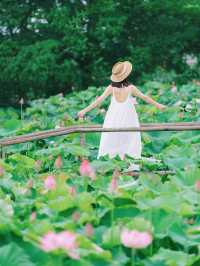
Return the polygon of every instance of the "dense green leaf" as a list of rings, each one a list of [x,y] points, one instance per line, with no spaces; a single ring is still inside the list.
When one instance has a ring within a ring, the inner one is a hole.
[[[10,244],[0,247],[0,265],[3,266],[9,265],[16,266],[33,266],[37,265],[33,263],[23,249],[18,246],[14,243],[10,243]]]

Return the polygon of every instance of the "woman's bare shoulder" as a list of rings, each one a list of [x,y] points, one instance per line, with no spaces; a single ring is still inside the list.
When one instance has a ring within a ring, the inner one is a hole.
[[[108,95],[112,93],[112,85],[110,84],[105,88],[104,93]]]
[[[109,84],[107,87],[108,91],[112,92],[113,88],[112,84]]]
[[[109,84],[107,87],[108,90],[112,90],[113,86],[112,88],[112,84]]]
[[[142,93],[141,92],[134,84],[130,84],[130,91],[133,96],[138,96]]]
[[[130,85],[128,86],[130,90],[131,93],[135,93],[134,92],[137,88],[134,84],[130,83],[132,84],[128,84]]]
[[[130,82],[129,87],[132,89],[136,88],[136,87],[132,82],[131,84]]]

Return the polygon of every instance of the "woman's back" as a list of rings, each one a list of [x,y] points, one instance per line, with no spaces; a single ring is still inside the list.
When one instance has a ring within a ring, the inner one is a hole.
[[[121,103],[125,102],[131,93],[130,92],[130,86],[127,86],[122,88],[114,87],[112,85],[112,95],[115,99],[117,102]]]

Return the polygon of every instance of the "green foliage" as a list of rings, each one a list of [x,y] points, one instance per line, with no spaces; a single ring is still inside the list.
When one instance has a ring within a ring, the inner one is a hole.
[[[137,180],[123,172],[135,160],[127,156],[122,162],[117,156],[110,160],[107,155],[96,160],[100,134],[90,134],[84,146],[80,146],[80,134],[67,135],[3,148],[0,163],[0,266],[12,265],[59,266],[73,265],[82,266],[130,266],[134,257],[131,251],[122,244],[121,233],[124,228],[131,230],[146,231],[152,234],[153,240],[151,245],[135,252],[135,266],[198,266],[200,259],[199,254],[200,232],[200,194],[195,182],[199,182],[200,172],[199,166],[200,162],[199,131],[186,132],[151,132],[141,133],[144,141],[142,159],[136,162],[140,164],[141,172]],[[49,98],[32,101],[29,108],[23,110],[23,120],[19,119],[19,114],[12,108],[2,109],[0,137],[12,136],[65,126],[81,124],[75,118],[78,111],[83,108],[96,97],[96,93],[100,94],[104,88],[89,87],[87,91],[73,92],[65,97],[60,94]],[[141,90],[168,106],[167,110],[163,112],[139,100],[136,107],[139,114],[141,122],[176,122],[199,121],[199,87],[193,83],[177,84],[176,92],[171,89],[171,83],[174,73],[163,72],[158,73],[142,85]],[[80,256],[80,260],[73,260],[61,249],[51,252],[44,252],[40,245],[40,238],[50,231],[58,233],[67,229],[77,234],[77,246],[76,250]],[[88,159],[96,174],[96,179],[80,175],[80,155]],[[101,111],[102,107],[98,107],[88,115],[82,124],[100,123],[105,118],[105,113]],[[115,191],[111,191],[111,183],[113,172],[117,167],[122,172],[117,181],[117,187]],[[45,186],[44,181],[49,176],[55,176],[56,189],[48,190]],[[55,167],[55,160],[59,155],[62,159],[62,165],[59,169]],[[159,170],[174,172],[174,174],[159,175]],[[103,108],[107,106],[108,100],[104,103]]]
[[[176,266],[189,265],[187,266],[194,265],[192,264],[200,258],[198,258],[192,255],[187,255],[183,252],[179,251],[174,251],[162,248],[160,248],[159,252],[155,256],[154,255],[150,261],[145,263],[145,266],[153,266],[160,265],[158,266],[165,265],[178,265]]]
[[[3,246],[0,249],[0,265],[3,266],[7,265],[18,266],[35,266],[35,264],[30,260],[28,255],[23,251],[23,249],[18,246],[14,243],[10,243],[10,244]]]
[[[183,60],[184,54],[190,54],[199,57],[200,6],[198,1],[190,0],[173,1],[169,0],[153,1],[136,0],[132,1],[127,0],[123,1],[110,0],[92,1],[88,0],[82,1],[38,1],[24,2],[19,5],[17,1],[2,0],[0,4],[0,62],[1,68],[0,85],[1,89],[0,94],[1,104],[10,103],[16,103],[20,97],[31,99],[47,96],[61,92],[68,92],[74,89],[79,90],[92,84],[96,86],[104,86],[108,84],[112,64],[119,60],[129,59],[134,63],[134,81],[138,80],[146,73],[151,73],[158,67],[169,70],[176,69],[176,79],[180,82],[199,77],[199,66],[190,68]]]

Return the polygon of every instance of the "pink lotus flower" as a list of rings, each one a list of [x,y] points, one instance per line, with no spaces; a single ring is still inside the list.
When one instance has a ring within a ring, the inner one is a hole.
[[[57,233],[57,234],[53,232],[49,232],[44,236],[41,239],[41,248],[45,251],[47,252],[57,250],[55,249],[61,248],[67,251],[67,253],[71,258],[76,259],[80,259],[76,249],[77,249],[76,236],[74,233],[67,231],[62,231],[64,232]]]
[[[82,162],[80,166],[80,173],[82,176],[87,175],[89,175],[91,171],[91,167],[89,161],[85,159],[83,160],[82,161]]]
[[[76,211],[72,214],[72,218],[75,222],[79,221],[81,215],[80,214],[78,211]]]
[[[118,186],[118,179],[115,177],[113,177],[111,181],[109,191],[112,193],[117,192]]]
[[[71,258],[76,259],[80,259],[80,258],[76,250],[77,246],[76,239],[76,235],[73,233],[68,231],[64,231],[62,232],[57,234],[57,243],[60,248],[62,248],[67,251],[68,254]]]
[[[89,176],[91,179],[92,180],[96,180],[96,174],[94,170],[95,169],[92,169],[89,175]]]
[[[84,146],[85,145],[85,141],[84,136],[83,134],[80,134],[80,146]]]
[[[90,164],[88,160],[84,159],[81,164],[80,167],[80,174],[83,176],[88,176],[93,180],[97,179],[96,178],[96,175],[94,170]]]
[[[75,196],[76,194],[76,188],[73,186],[72,185],[69,189],[69,193],[71,196]]]
[[[124,229],[121,234],[121,241],[123,245],[130,248],[139,249],[145,248],[149,245],[151,244],[152,240],[152,235],[148,232],[141,232],[134,230],[130,231],[126,229]]]
[[[175,82],[172,82],[171,92],[172,91],[174,93],[178,92],[177,91],[177,87]]]
[[[109,191],[112,193],[117,192],[118,186],[118,179],[120,175],[120,173],[118,169],[115,169],[113,173],[112,179],[110,185]]]
[[[85,233],[87,237],[92,237],[94,232],[93,227],[90,223],[87,223],[85,227]]]
[[[55,177],[50,175],[50,176],[47,177],[44,182],[44,185],[47,190],[55,190],[56,186],[56,184]]]
[[[47,252],[52,251],[58,248],[59,248],[57,241],[57,235],[55,233],[50,231],[51,232],[49,232],[41,238],[41,248],[45,251]]]
[[[0,176],[3,176],[4,172],[3,166],[2,168],[0,165]]]
[[[96,252],[100,253],[103,252],[103,249],[100,247],[96,245],[94,245],[94,247],[96,251]]]
[[[174,84],[171,89],[172,92],[175,93],[177,92],[177,88]]]
[[[200,180],[197,180],[195,183],[195,190],[198,192],[200,192]]]
[[[36,212],[32,212],[32,214],[30,216],[30,220],[31,222],[35,220],[36,218]]]
[[[33,180],[31,178],[27,183],[27,186],[30,190],[33,186]]]
[[[40,160],[36,160],[35,165],[35,170],[38,171],[41,169],[41,161]]]
[[[63,248],[67,250],[72,250],[76,248],[77,247],[76,244],[76,235],[74,233],[66,231],[64,231],[57,234],[57,242],[58,246]]]
[[[58,169],[62,167],[62,157],[59,155],[55,161],[54,166],[56,166],[54,167]]]

